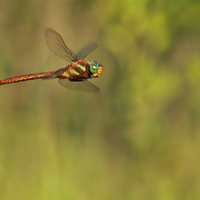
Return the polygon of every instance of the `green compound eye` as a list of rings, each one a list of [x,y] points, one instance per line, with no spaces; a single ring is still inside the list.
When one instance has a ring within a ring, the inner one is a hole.
[[[91,61],[90,64],[90,71],[92,74],[97,73],[99,65],[99,63],[95,61]]]

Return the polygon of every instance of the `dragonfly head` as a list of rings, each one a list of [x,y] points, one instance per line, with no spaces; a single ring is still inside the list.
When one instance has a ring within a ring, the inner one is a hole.
[[[91,61],[90,64],[90,71],[93,77],[98,77],[102,74],[103,70],[103,66],[102,66],[97,62],[95,61]]]

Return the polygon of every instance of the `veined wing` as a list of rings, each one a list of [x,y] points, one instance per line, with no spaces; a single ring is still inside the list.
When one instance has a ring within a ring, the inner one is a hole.
[[[48,28],[46,28],[45,31],[45,37],[47,45],[52,52],[56,55],[63,59],[68,60],[66,61],[72,62],[78,59],[74,52],[67,47],[65,43],[60,34],[55,31],[55,30]]]
[[[41,79],[45,80],[49,80],[53,79],[58,78],[58,76],[62,74],[66,69],[66,67],[62,68],[56,71],[50,75],[43,78]]]
[[[91,42],[87,44],[80,50],[79,51],[76,55],[78,59],[83,59],[91,52],[99,46],[94,42]]]
[[[69,89],[82,91],[87,92],[91,92],[96,93],[100,92],[99,88],[97,87],[87,80],[79,81],[71,81],[67,79],[60,79],[57,81],[61,84],[60,85],[64,86],[64,87]]]

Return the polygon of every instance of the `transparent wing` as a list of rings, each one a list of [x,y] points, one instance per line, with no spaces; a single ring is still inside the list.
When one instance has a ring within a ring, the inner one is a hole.
[[[56,55],[63,59],[64,59],[70,62],[77,60],[77,57],[74,52],[69,49],[66,45],[61,36],[61,35],[54,30],[49,28],[46,28],[45,31],[45,37],[48,48]]]
[[[62,68],[56,71],[50,75],[42,78],[44,80],[51,80],[57,78],[59,77],[57,76],[60,76],[66,69],[66,67],[65,67],[63,68]]]
[[[99,46],[94,42],[91,42],[87,44],[80,50],[79,51],[76,55],[78,59],[83,59],[91,52]]]
[[[90,82],[86,80],[82,81],[71,81],[67,79],[60,79],[57,81],[61,84],[60,85],[64,86],[64,87],[69,89],[82,91],[87,92],[92,92],[96,93],[100,92],[99,88],[94,85]]]

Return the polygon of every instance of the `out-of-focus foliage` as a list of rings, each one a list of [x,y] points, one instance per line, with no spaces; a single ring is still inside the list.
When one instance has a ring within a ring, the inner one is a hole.
[[[0,79],[30,73],[55,70],[68,64],[52,54],[46,46],[43,33],[46,26],[53,28],[61,34],[69,47],[76,52],[86,43],[90,41],[95,41],[99,44],[99,48],[88,56],[88,60],[96,60],[104,65],[104,72],[99,78],[91,81],[102,89],[99,95],[67,90],[59,85],[56,81],[44,81],[38,80],[19,83],[0,87],[0,200],[7,200],[46,200],[65,199],[76,200],[101,199],[130,200],[134,199],[149,200],[169,200],[200,199],[199,185],[200,181],[200,161],[199,157],[200,147],[200,2],[196,0],[174,1],[162,0],[109,0],[105,1],[77,0],[59,0],[55,1],[32,0],[26,1],[20,0],[0,1]]]

